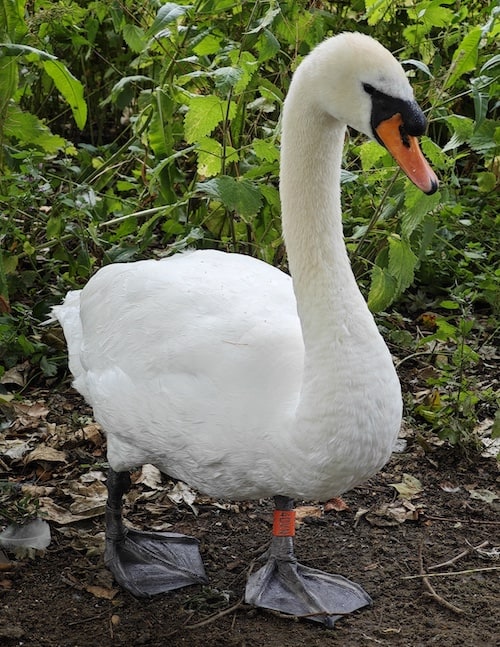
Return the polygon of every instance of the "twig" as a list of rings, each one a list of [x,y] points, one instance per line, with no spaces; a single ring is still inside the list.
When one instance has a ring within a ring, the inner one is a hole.
[[[422,573],[417,575],[407,576],[403,576],[402,579],[406,580],[422,578],[442,577],[460,575],[466,575],[479,572],[500,570],[500,566],[495,566],[493,567],[487,567],[470,569],[459,571],[448,572],[434,573]]]
[[[424,513],[423,515],[426,519],[433,520],[442,521],[452,523],[470,523],[488,525],[500,525],[500,521],[491,521],[471,519],[466,519],[450,518],[431,515]]]
[[[487,540],[475,547],[471,546],[471,548],[465,550],[459,554],[452,558],[447,561],[437,564],[428,567],[428,570],[434,570],[448,566],[452,565],[464,557],[470,554],[471,552],[476,551],[487,546],[489,543]]]
[[[420,575],[422,576],[422,580],[426,589],[427,589],[426,595],[431,597],[442,606],[446,608],[459,615],[465,612],[446,600],[435,591],[429,580],[429,576],[425,573],[423,565],[422,544],[420,542],[418,553]]]
[[[184,626],[185,629],[196,629],[203,626],[207,625],[231,613],[239,608],[243,603],[244,597],[242,596],[235,604],[230,607],[214,613],[203,620],[199,622],[189,625]]]

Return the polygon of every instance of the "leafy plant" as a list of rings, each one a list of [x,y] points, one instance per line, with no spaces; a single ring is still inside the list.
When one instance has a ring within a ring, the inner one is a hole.
[[[481,2],[456,3],[451,0],[424,0],[413,4],[400,0],[359,0],[349,3],[207,0],[184,2],[91,1],[0,0],[0,240],[0,309],[4,310],[0,330],[0,363],[4,370],[28,358],[38,373],[53,375],[60,353],[45,338],[37,325],[68,288],[81,286],[102,264],[174,253],[187,247],[215,247],[250,254],[286,269],[281,233],[278,185],[281,106],[293,71],[301,58],[326,36],[346,29],[365,31],[380,39],[402,60],[429,118],[429,131],[421,145],[442,179],[440,192],[430,197],[421,194],[395,169],[393,161],[380,145],[355,137],[349,142],[344,159],[343,191],[346,240],[355,272],[375,313],[396,305],[406,308],[441,300],[465,300],[474,307],[498,313],[498,247],[492,233],[498,225],[497,203],[499,126],[498,121],[498,5]],[[460,368],[456,364],[447,377],[457,381]]]

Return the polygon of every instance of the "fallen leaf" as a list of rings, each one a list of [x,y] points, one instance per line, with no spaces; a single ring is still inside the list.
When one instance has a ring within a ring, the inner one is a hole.
[[[66,453],[44,444],[41,444],[25,457],[24,462],[27,465],[33,462],[66,462],[67,458]]]
[[[193,513],[197,516],[198,512],[194,504],[196,498],[196,494],[189,486],[182,482],[178,481],[167,495],[170,500],[177,504],[184,503],[188,505],[192,509]]]
[[[334,497],[325,503],[324,507],[324,511],[327,512],[334,511],[339,512],[344,511],[349,509],[349,507],[344,500],[340,497]]]
[[[322,510],[320,506],[307,505],[305,506],[300,506],[295,508],[295,526],[296,528],[304,522],[304,518],[308,517],[312,517],[321,518],[322,514]]]
[[[407,500],[399,500],[387,504],[383,504],[377,508],[369,511],[365,516],[368,522],[372,525],[379,527],[395,526],[408,521],[416,521],[419,517],[419,512],[413,504]]]
[[[471,498],[483,501],[490,504],[495,500],[499,498],[499,497],[496,493],[486,489],[478,489],[476,490],[470,490],[469,493]]]
[[[117,595],[118,591],[117,589],[111,589],[95,585],[85,585],[84,587],[87,592],[91,593],[95,597],[100,599],[104,599],[111,600]]]
[[[404,472],[401,483],[391,483],[390,485],[396,489],[398,493],[401,498],[409,500],[419,494],[423,489],[421,482],[416,478],[409,474],[405,473]]]
[[[150,464],[146,464],[142,466],[141,474],[135,481],[136,484],[142,484],[151,489],[158,490],[163,489],[161,472],[154,466]]]

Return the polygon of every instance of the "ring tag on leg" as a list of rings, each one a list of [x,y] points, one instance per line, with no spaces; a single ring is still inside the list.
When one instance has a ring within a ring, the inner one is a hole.
[[[273,521],[273,535],[277,537],[293,537],[295,534],[295,510],[281,510],[274,510]]]

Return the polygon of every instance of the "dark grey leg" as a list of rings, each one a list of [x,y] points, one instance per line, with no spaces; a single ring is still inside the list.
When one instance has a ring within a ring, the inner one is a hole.
[[[175,533],[141,532],[124,527],[122,517],[122,498],[130,486],[130,477],[128,472],[118,473],[111,469],[107,473],[108,501],[106,511],[106,545],[104,558],[106,564],[113,574],[117,582],[136,596],[145,597],[172,590],[193,584],[206,582],[206,577],[196,539]]]
[[[320,622],[331,628],[338,619],[358,609],[371,604],[371,598],[360,586],[339,575],[331,575],[322,571],[303,566],[295,558],[293,546],[293,535],[284,536],[273,536],[267,563],[258,571],[250,576],[247,584],[245,598],[246,602],[255,606],[271,609]],[[293,500],[281,496],[275,498],[276,511],[290,511],[294,508]]]

